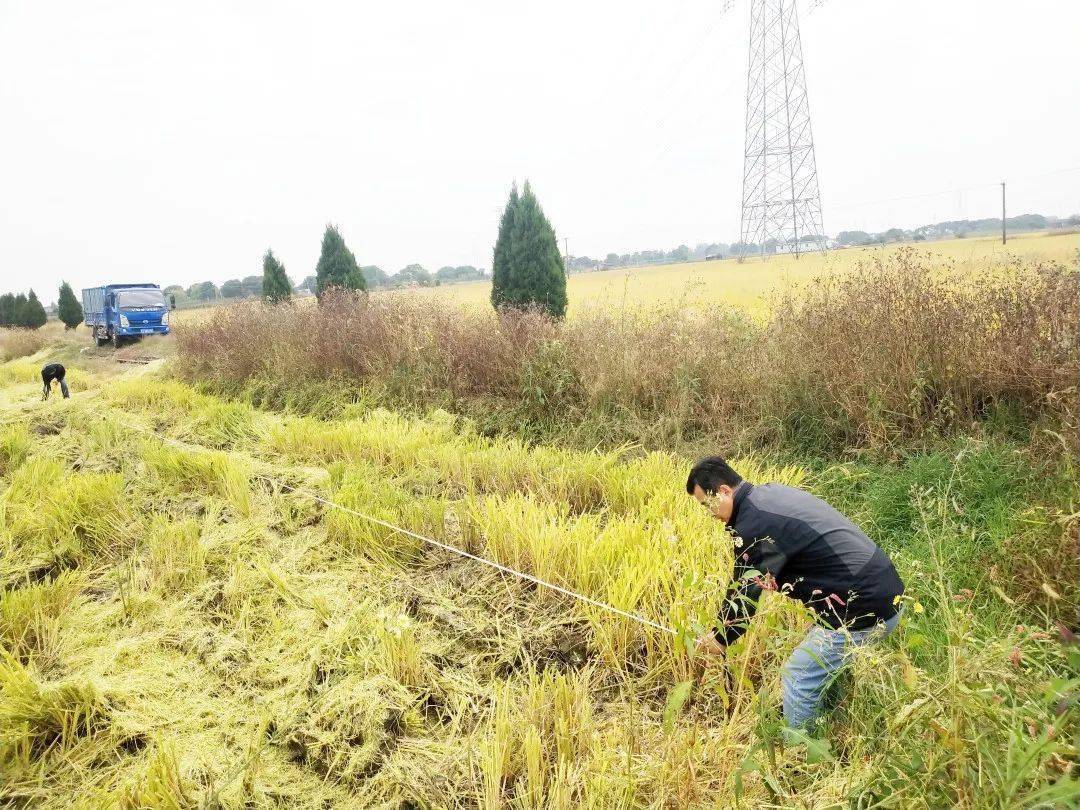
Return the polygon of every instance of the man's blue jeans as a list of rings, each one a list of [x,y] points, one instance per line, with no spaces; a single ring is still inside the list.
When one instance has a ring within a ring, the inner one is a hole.
[[[834,630],[826,627],[814,626],[784,665],[781,678],[784,722],[790,728],[803,728],[820,717],[825,693],[839,671],[850,659],[853,648],[881,639],[893,631],[899,622],[900,613],[866,630],[853,631],[842,629]]]

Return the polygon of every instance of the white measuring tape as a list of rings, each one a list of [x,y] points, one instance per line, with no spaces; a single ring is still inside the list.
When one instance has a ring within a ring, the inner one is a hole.
[[[276,485],[281,489],[303,496],[332,508],[423,542],[429,545],[477,562],[518,578],[557,592],[598,608],[672,635],[678,635],[678,631],[634,612],[627,611],[527,573],[471,553],[453,545],[436,540],[322,497],[310,491],[283,483],[267,475],[255,473],[255,475]],[[180,441],[157,433],[137,423],[125,423],[124,427],[152,436],[162,442],[190,451],[214,452],[211,448]]]
[[[323,498],[305,490],[276,482],[282,488],[370,522],[414,538],[439,548],[483,564],[500,571],[566,595],[580,601],[676,636],[677,631],[640,615],[599,601],[577,592],[479,556],[457,547],[425,536],[383,520]]]

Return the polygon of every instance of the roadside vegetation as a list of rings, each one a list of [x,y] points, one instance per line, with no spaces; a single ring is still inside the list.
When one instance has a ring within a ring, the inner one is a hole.
[[[1075,270],[1055,263],[1016,263],[977,278],[941,269],[923,254],[908,251],[885,262],[871,262],[848,274],[823,277],[811,286],[775,298],[764,322],[733,308],[593,309],[562,322],[536,312],[473,310],[408,296],[329,296],[321,306],[284,311],[255,304],[238,306],[176,330],[180,373],[214,391],[265,406],[329,416],[360,412],[374,404],[424,411],[436,407],[471,416],[490,434],[509,432],[537,441],[557,441],[583,447],[634,444],[671,451],[708,445],[746,450],[766,446],[828,456],[852,448],[883,450],[926,446],[943,437],[1003,433],[1043,440],[1058,432],[1076,449],[1080,398],[1080,280]]]

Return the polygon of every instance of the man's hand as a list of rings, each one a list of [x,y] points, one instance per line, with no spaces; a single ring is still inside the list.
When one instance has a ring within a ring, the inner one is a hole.
[[[712,632],[708,632],[696,638],[695,648],[697,654],[709,656],[722,656],[726,648],[724,644],[717,640]]]

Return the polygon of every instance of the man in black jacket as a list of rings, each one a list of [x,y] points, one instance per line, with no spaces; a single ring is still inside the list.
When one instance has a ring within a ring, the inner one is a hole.
[[[41,373],[43,384],[43,400],[48,400],[51,390],[51,382],[58,381],[62,394],[64,398],[70,398],[69,390],[65,380],[66,371],[64,366],[59,363],[51,363],[43,366]]]
[[[719,654],[745,632],[763,590],[776,590],[805,604],[817,621],[783,668],[781,679],[785,723],[792,728],[805,727],[821,715],[823,695],[838,670],[844,665],[853,647],[882,637],[893,630],[899,621],[898,604],[904,587],[891,561],[856,525],[822,500],[806,492],[777,483],[754,485],[742,479],[723,458],[714,456],[700,460],[691,470],[685,489],[727,526],[734,538],[735,568],[733,583],[724,600],[716,631],[697,640],[700,652]]]

